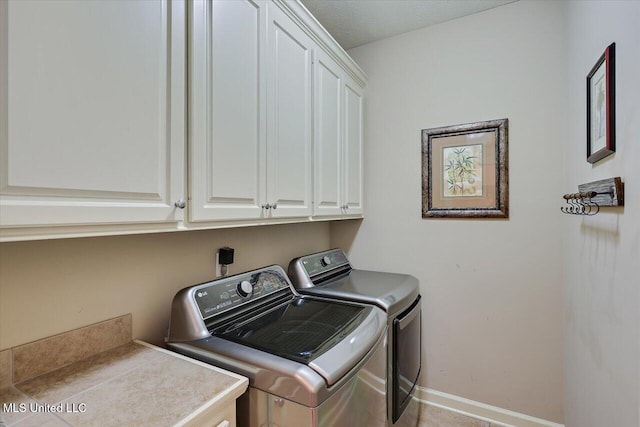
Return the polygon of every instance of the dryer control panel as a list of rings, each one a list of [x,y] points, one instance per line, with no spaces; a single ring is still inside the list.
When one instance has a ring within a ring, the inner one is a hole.
[[[328,251],[317,253],[294,259],[290,262],[288,272],[293,282],[297,288],[303,288],[317,286],[326,278],[344,272],[348,272],[351,268],[345,253],[340,249],[334,249]]]

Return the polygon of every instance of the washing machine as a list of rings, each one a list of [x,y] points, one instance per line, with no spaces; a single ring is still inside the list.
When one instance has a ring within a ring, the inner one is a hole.
[[[384,427],[386,423],[384,392],[386,388],[386,316],[382,309],[370,305],[297,294],[282,267],[275,265],[183,288],[173,299],[167,342],[168,349],[248,377],[250,386],[237,402],[238,425],[242,427],[346,427],[367,426]]]

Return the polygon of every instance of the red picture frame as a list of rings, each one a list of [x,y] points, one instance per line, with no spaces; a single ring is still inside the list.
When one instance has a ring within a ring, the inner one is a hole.
[[[592,164],[606,157],[615,152],[615,43],[611,43],[606,49],[586,77],[587,89],[587,161]]]

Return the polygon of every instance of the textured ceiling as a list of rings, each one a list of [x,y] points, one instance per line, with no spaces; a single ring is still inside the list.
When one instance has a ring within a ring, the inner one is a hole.
[[[350,49],[367,43],[482,11],[506,4],[517,0],[300,0],[307,8],[340,44],[345,49]]]

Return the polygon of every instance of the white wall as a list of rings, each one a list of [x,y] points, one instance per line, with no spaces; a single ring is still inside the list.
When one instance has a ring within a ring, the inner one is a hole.
[[[423,302],[423,343],[425,370],[422,386],[550,420],[562,422],[563,341],[562,336],[562,267],[560,197],[563,193],[561,148],[566,140],[566,8],[560,3],[522,1],[353,49],[349,52],[369,76],[365,109],[365,221],[336,223],[331,226],[332,246],[348,247],[355,267],[411,273],[420,279]],[[510,214],[509,220],[442,220],[421,218],[421,129],[501,118],[509,118]]]
[[[329,249],[329,227],[327,223],[314,223],[232,229],[25,242],[0,243],[0,350],[18,345],[128,313],[132,313],[134,337],[160,344],[168,326],[171,300],[178,289],[213,279],[215,272],[215,254],[221,246],[235,247],[235,263],[229,267],[231,274],[277,263],[286,269],[290,260],[298,255]]]
[[[576,1],[569,3],[569,43],[567,53],[569,60],[569,114],[566,119],[570,137],[564,142],[564,180],[566,191],[575,191],[578,184],[616,176],[622,176],[626,187],[625,207],[607,210],[591,218],[563,218],[564,256],[566,293],[565,350],[565,422],[568,427],[640,427],[640,273],[640,175],[637,170],[640,156],[640,1]],[[610,42],[616,42],[616,121],[617,143],[616,153],[592,166],[585,159],[586,141],[585,76]]]

